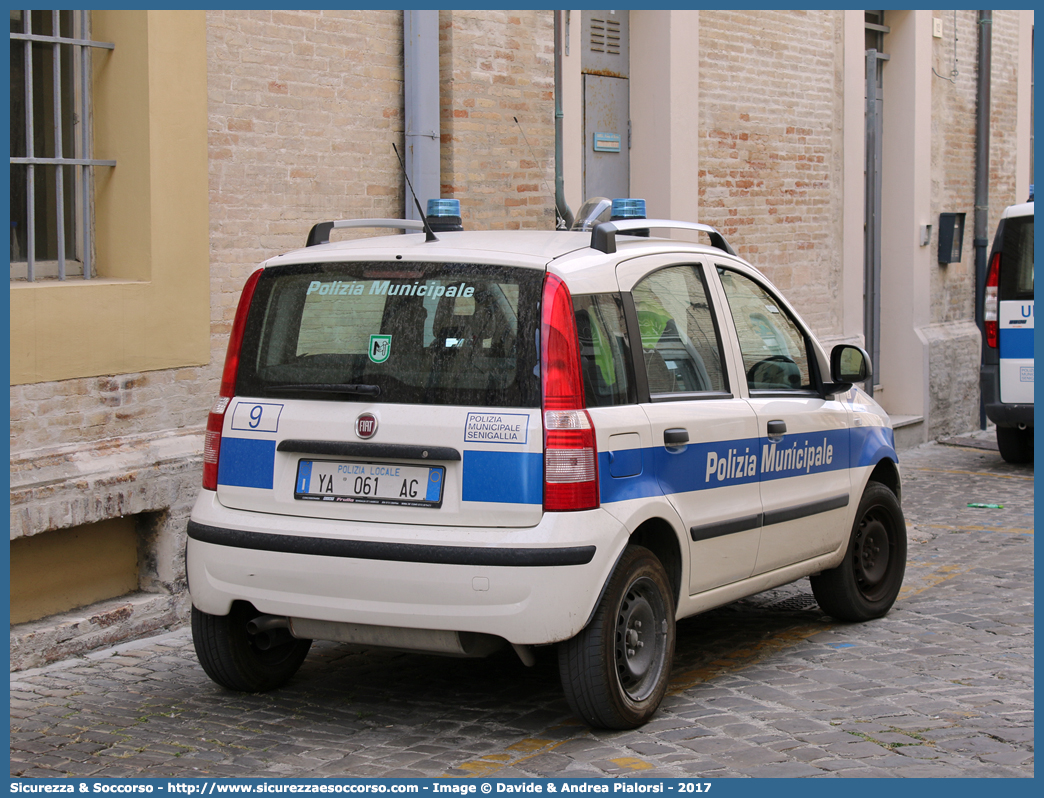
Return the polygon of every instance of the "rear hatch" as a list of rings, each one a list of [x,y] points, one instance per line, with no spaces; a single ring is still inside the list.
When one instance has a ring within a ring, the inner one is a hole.
[[[1030,213],[1026,215],[1012,215],[1004,219],[1000,237],[999,316],[1000,399],[1004,403],[1032,404],[1034,395],[1034,268],[1033,229],[1034,225],[1033,206],[1029,205]]]
[[[458,526],[532,526],[542,514],[542,439],[538,339],[542,269],[464,263],[360,261],[268,267],[259,279],[244,331],[234,397],[225,415],[218,472],[218,498],[224,506],[246,510],[339,520]]]

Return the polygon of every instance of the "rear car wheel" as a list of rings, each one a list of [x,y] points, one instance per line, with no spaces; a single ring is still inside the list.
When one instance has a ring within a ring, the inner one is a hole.
[[[591,726],[613,729],[630,729],[644,724],[655,712],[665,694],[675,647],[675,612],[673,596],[665,569],[653,553],[641,546],[629,546],[620,559],[591,621],[586,628],[573,638],[559,645],[560,676],[567,699],[573,711]]]
[[[300,640],[292,637],[284,630],[275,630],[283,634],[262,633],[250,634],[247,624],[261,614],[246,602],[235,602],[227,616],[210,615],[193,607],[191,613],[193,642],[198,659],[204,670],[213,681],[229,689],[244,692],[263,692],[282,686],[297,672],[305,658],[311,645],[311,640]]]
[[[1007,462],[1015,464],[1021,464],[1033,462],[1033,428],[1020,429],[1016,427],[998,427],[996,431],[998,447],[1003,459]]]
[[[860,502],[844,560],[838,567],[810,577],[813,593],[820,607],[828,614],[841,621],[865,621],[885,615],[893,605],[902,584],[907,554],[907,542],[905,520],[898,500],[893,492],[882,484],[870,481]]]

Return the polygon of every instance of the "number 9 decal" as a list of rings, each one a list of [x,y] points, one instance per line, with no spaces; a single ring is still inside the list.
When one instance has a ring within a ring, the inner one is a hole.
[[[279,419],[284,406],[280,404],[268,403],[237,403],[233,411],[232,429],[255,432],[277,432]]]

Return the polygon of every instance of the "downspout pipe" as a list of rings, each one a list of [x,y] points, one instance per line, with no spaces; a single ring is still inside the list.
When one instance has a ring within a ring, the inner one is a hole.
[[[989,164],[992,52],[992,11],[978,11],[978,71],[975,156],[974,239],[976,288],[975,321],[981,332],[984,328],[982,313],[982,300],[985,288],[989,242]],[[980,396],[980,429],[986,429],[985,407]]]
[[[555,196],[557,215],[564,222],[566,230],[572,227],[574,217],[566,201],[564,188],[563,133],[564,116],[562,106],[563,65],[564,51],[564,11],[559,10],[554,12],[554,85],[555,107]]]
[[[403,34],[405,167],[422,209],[428,199],[439,199],[441,188],[439,82],[439,43],[438,10],[426,9],[422,10],[407,10],[403,12]],[[404,218],[420,220],[410,188],[404,179]]]

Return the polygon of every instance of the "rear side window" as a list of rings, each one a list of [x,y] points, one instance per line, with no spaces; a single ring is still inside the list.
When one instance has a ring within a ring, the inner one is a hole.
[[[727,384],[722,366],[721,347],[700,266],[680,265],[657,270],[632,288],[650,394],[661,395],[727,391]]]
[[[1000,300],[1033,299],[1034,281],[1033,231],[1033,216],[1009,217],[1005,220],[1002,245],[1000,285]]]
[[[272,268],[261,276],[251,309],[241,355],[237,393],[250,396],[495,407],[538,407],[540,403],[536,345],[542,271],[467,264],[341,263]]]
[[[587,407],[600,407],[636,403],[636,396],[631,374],[628,342],[620,294],[580,295],[573,298]]]

